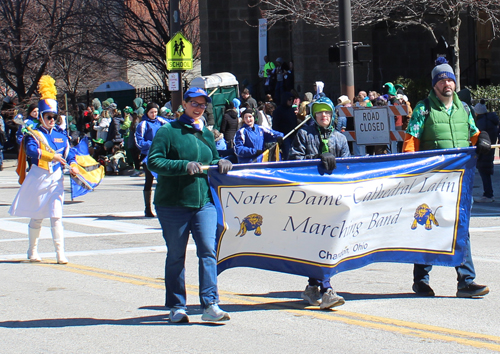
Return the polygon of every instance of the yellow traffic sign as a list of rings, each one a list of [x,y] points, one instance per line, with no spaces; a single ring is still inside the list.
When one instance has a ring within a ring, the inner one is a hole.
[[[177,32],[174,36],[166,45],[166,50],[167,70],[189,70],[193,69],[193,53],[192,44],[183,36],[181,32]]]

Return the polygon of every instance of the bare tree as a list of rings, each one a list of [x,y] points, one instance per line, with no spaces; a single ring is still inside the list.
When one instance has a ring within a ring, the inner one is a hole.
[[[454,68],[457,78],[457,85],[460,81],[459,40],[459,32],[461,24],[461,15],[465,13],[480,22],[491,25],[493,32],[493,39],[500,37],[500,2],[496,0],[436,0],[432,1],[410,0],[404,1],[376,0],[351,0],[353,9],[358,9],[352,12],[352,20],[353,26],[369,26],[382,22],[392,23],[397,28],[403,29],[409,26],[420,26],[430,33],[436,45],[439,37],[437,31],[440,24],[445,24],[447,29],[446,38],[455,48]],[[263,17],[267,18],[270,26],[281,20],[296,22],[300,20],[317,26],[334,28],[338,27],[338,0],[260,0],[259,4],[263,9]]]
[[[36,90],[39,79],[46,71],[52,59],[59,53],[75,45],[70,39],[74,36],[79,25],[80,11],[87,0],[1,0],[0,5],[0,77],[8,87],[15,91],[20,101],[30,98]],[[73,31],[67,31],[70,27]]]
[[[171,39],[170,29],[170,21],[169,2],[164,0],[108,0],[104,2],[97,0],[94,4],[94,14],[96,18],[96,40],[98,44],[104,45],[118,55],[136,63],[140,62],[154,72],[161,82],[161,86],[166,87],[167,81],[166,58],[166,44]],[[193,56],[195,61],[200,59],[200,46],[198,1],[192,0],[187,0],[180,3],[181,21],[181,27],[184,35],[193,45]]]

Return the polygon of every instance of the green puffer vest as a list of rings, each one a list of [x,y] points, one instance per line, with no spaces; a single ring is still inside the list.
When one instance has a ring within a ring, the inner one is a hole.
[[[470,147],[469,130],[469,118],[467,113],[456,93],[454,93],[453,100],[453,110],[451,116],[446,112],[446,108],[432,90],[429,96],[429,101],[430,105],[429,114],[425,121],[424,130],[420,139],[420,150],[427,150],[444,149],[466,147]]]

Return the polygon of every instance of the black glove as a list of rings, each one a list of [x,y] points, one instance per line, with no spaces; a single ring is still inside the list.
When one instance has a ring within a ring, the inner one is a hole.
[[[261,154],[262,156],[263,150],[257,150],[256,155],[256,157],[260,156]]]
[[[324,153],[320,155],[320,158],[326,170],[330,172],[334,170],[336,167],[336,161],[335,156],[331,153]]]
[[[486,154],[490,152],[491,150],[491,141],[487,132],[483,131],[479,134],[476,146],[476,150],[478,154]]]
[[[201,167],[203,166],[198,162],[197,162],[192,161],[187,164],[187,171],[189,175],[191,175],[198,174],[203,172]]]
[[[281,147],[283,145],[283,141],[284,141],[283,137],[278,137],[276,140],[278,145]]]
[[[220,159],[218,162],[218,172],[221,174],[227,174],[232,168],[232,164],[229,160],[225,159]]]

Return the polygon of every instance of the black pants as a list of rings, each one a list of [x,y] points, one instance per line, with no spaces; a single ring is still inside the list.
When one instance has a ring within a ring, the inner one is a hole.
[[[144,191],[151,191],[152,189],[153,182],[154,178],[152,174],[149,170],[147,166],[147,164],[143,164],[143,168],[145,172],[145,178]],[[148,155],[145,155],[141,154],[140,160],[143,161],[146,157]]]

